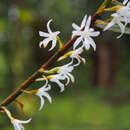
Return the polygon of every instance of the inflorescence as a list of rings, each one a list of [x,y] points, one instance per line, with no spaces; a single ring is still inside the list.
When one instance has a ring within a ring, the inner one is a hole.
[[[39,110],[42,110],[44,106],[44,102],[45,98],[50,102],[48,103],[52,103],[52,99],[49,93],[52,87],[53,86],[49,84],[52,83],[56,83],[59,88],[60,88],[60,92],[63,92],[65,90],[65,86],[67,86],[70,82],[74,83],[75,79],[72,73],[73,70],[82,63],[86,64],[85,63],[85,59],[81,55],[84,51],[85,50],[89,50],[91,46],[96,52],[96,46],[95,42],[93,38],[97,37],[100,35],[100,31],[95,31],[93,27],[91,27],[91,23],[92,19],[91,16],[89,16],[85,15],[82,21],[80,26],[72,22],[72,26],[74,30],[72,32],[72,38],[77,37],[73,45],[72,50],[70,50],[60,57],[57,61],[58,62],[68,58],[70,59],[70,62],[64,65],[55,67],[49,70],[44,70],[44,68],[41,72],[41,77],[37,78],[34,82],[43,82],[44,84],[43,86],[38,89],[30,90],[20,90],[23,92],[29,94],[33,94],[39,97],[40,99],[40,106]],[[106,20],[100,20],[99,24],[100,23],[105,23],[106,27],[102,30],[104,31],[108,30],[117,24],[119,27],[121,31],[120,30],[121,34],[116,38],[120,38],[125,32],[126,25],[127,26],[130,22],[130,4],[129,0],[124,0],[123,3],[119,3],[117,0],[113,0],[114,6],[107,8],[103,10],[106,11],[112,12],[111,17]],[[64,45],[61,41],[60,36],[59,38],[60,31],[52,32],[50,25],[52,21],[52,20],[53,19],[49,20],[47,24],[47,28],[48,32],[45,32],[39,31],[39,36],[44,37],[43,41],[41,41],[39,45],[42,49],[43,46],[45,48],[49,43],[51,46],[49,49],[49,51],[53,50],[57,45],[58,43],[59,47],[59,51]],[[6,113],[14,127],[15,130],[24,130],[24,128],[23,124],[26,124],[30,122],[31,118],[25,121],[19,120],[13,117],[10,111],[4,106],[0,108],[3,110],[1,111]]]

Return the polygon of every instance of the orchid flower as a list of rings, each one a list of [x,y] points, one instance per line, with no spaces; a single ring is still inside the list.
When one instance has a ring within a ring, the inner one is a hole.
[[[50,41],[52,44],[52,45],[50,49],[48,50],[50,51],[56,46],[57,40],[57,36],[60,32],[59,31],[53,32],[52,31],[50,28],[50,24],[52,21],[52,19],[48,21],[47,26],[48,33],[40,31],[39,30],[39,34],[41,37],[45,37],[45,39],[44,40],[40,42],[39,46],[41,47],[43,44],[45,48],[49,43]]]
[[[73,75],[71,73],[74,68],[72,65],[73,61],[65,65],[60,67],[60,69],[56,72],[63,76],[66,77],[64,78],[68,80],[67,81],[66,85],[68,85],[70,81],[70,79],[73,83],[74,81],[75,80]]]
[[[82,62],[85,64],[86,61],[84,60],[86,59],[80,56],[82,54],[83,50],[83,48],[79,48],[75,50],[73,50],[68,52],[58,59],[58,61],[60,61],[68,57],[72,58],[73,62],[75,58],[77,61],[77,63],[72,65],[75,66],[73,67],[80,65],[81,61]]]
[[[49,85],[47,79],[45,85],[41,87],[41,88],[37,90],[36,95],[40,97],[41,101],[40,109],[38,110],[41,110],[43,108],[44,104],[44,97],[46,97],[50,103],[52,103],[52,99],[50,95],[49,95],[47,91],[51,90],[51,86]]]
[[[72,66],[76,66],[80,65],[81,61],[82,62],[85,64],[86,63],[85,58],[84,58],[79,55],[83,52],[83,48],[79,48],[77,49],[72,51],[72,55],[70,57],[73,59],[75,59],[79,62],[76,64]]]
[[[111,15],[113,19],[112,18],[111,23],[110,21],[104,29],[104,31],[108,30],[108,29],[117,24],[120,28],[121,32],[121,34],[116,38],[119,38],[123,35],[125,31],[125,27],[126,27],[129,22],[130,24],[130,2],[127,1],[129,0],[124,0],[123,5],[118,7],[116,13],[114,13]]]
[[[86,51],[87,50],[90,48],[90,44],[94,49],[95,51],[96,49],[96,45],[93,39],[92,38],[92,37],[96,37],[99,36],[100,32],[98,31],[94,31],[94,29],[92,28],[90,28],[91,22],[91,16],[88,17],[88,20],[86,16],[85,15],[85,19],[87,19],[83,30],[79,30],[79,28],[75,27],[77,26],[72,25],[75,30],[76,31],[72,31],[72,36],[78,36],[78,37],[74,44],[73,48],[75,49],[79,46],[81,42],[83,43],[81,47],[85,47]]]

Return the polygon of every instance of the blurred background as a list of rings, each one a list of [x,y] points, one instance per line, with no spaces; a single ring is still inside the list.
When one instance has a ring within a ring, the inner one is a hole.
[[[106,32],[96,39],[97,51],[95,52],[91,49],[83,54],[86,59],[86,64],[79,67],[74,71],[76,82],[67,86],[64,93],[60,93],[58,87],[54,86],[51,92],[53,98],[53,102],[51,105],[46,101],[43,111],[37,111],[39,107],[40,103],[39,99],[34,96],[29,96],[25,94],[19,97],[19,99],[24,105],[25,116],[23,116],[17,104],[13,102],[9,107],[9,108],[15,116],[20,119],[25,119],[29,117],[34,117],[31,123],[25,126],[27,130],[130,130],[130,67],[129,52],[130,48],[129,41],[130,43],[130,36],[124,35],[120,40],[116,39],[117,34],[110,32]],[[38,30],[46,31],[46,24],[49,19],[53,18],[53,24],[50,26],[55,30],[59,30],[62,32],[60,36],[63,42],[65,43],[71,38],[72,22],[79,24],[86,13],[92,15],[96,9],[102,2],[104,0],[95,0],[91,1],[87,0],[10,0],[12,1],[2,0],[0,2],[0,102],[11,93],[21,83],[44,63],[55,51],[48,52],[47,49],[39,49],[39,43],[42,39],[39,35]],[[8,119],[4,114],[0,114],[0,124],[1,130],[11,130],[13,129]],[[39,84],[33,84],[33,87],[41,85]]]

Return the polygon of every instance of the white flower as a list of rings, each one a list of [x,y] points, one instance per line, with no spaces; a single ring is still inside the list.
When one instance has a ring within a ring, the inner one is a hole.
[[[41,110],[43,108],[44,104],[44,97],[46,97],[51,104],[52,102],[52,101],[51,97],[48,93],[47,91],[51,90],[51,86],[49,85],[47,80],[46,79],[46,84],[42,87],[39,89],[38,90],[36,94],[36,95],[40,97],[41,101],[40,109],[38,110]]]
[[[16,119],[13,117],[12,116],[9,110],[8,110],[4,107],[2,107],[3,109],[6,113],[14,127],[14,130],[24,130],[24,126],[21,124],[26,124],[30,122],[32,119],[31,118],[25,121],[20,120]]]
[[[83,50],[83,48],[81,47],[75,50],[70,51],[66,53],[57,60],[60,61],[68,57],[70,57],[72,60],[73,62],[75,58],[77,61],[77,63],[72,65],[74,66],[74,67],[79,65],[81,62],[85,64],[86,63],[85,58],[81,57],[80,55],[82,54]]]
[[[75,30],[76,31],[72,31],[72,36],[78,36],[77,40],[75,42],[73,48],[76,49],[80,44],[80,42],[84,42],[83,43],[81,47],[85,47],[86,51],[87,50],[90,48],[90,44],[94,49],[95,51],[96,49],[96,45],[94,41],[91,37],[96,37],[101,33],[98,31],[94,31],[94,29],[92,28],[90,28],[91,22],[91,15],[90,17],[89,15],[88,20],[86,20],[85,25],[83,30],[80,30],[80,29],[73,25],[72,25]],[[86,17],[85,17],[86,19],[88,18]]]
[[[116,24],[120,27],[121,31],[121,35],[120,35],[116,38],[119,38],[123,35],[125,31],[125,26],[127,26],[122,23],[122,17],[117,13],[115,13],[111,15],[113,18],[111,22],[107,24],[107,25],[104,29],[103,31],[106,31],[107,30]]]
[[[48,33],[40,31],[39,30],[39,35],[43,37],[45,37],[45,39],[44,40],[40,42],[39,46],[41,47],[43,44],[45,48],[47,46],[49,42],[52,42],[52,45],[50,49],[48,50],[50,51],[56,46],[57,38],[56,39],[57,36],[60,32],[59,31],[53,32],[52,31],[50,28],[50,24],[52,21],[52,19],[48,21],[47,26]]]
[[[60,92],[63,92],[64,90],[64,85],[61,81],[65,80],[65,77],[63,75],[59,74],[54,74],[56,75],[51,75],[50,81],[53,82],[57,83],[60,88]]]
[[[73,83],[75,81],[74,77],[71,73],[74,68],[72,65],[73,61],[65,65],[60,67],[60,69],[56,72],[63,76],[66,77],[64,78],[68,80],[67,81],[66,85],[68,85],[70,81],[70,79]]]
[[[116,13],[114,13],[111,15],[113,18],[110,23],[108,23],[106,27],[105,26],[104,31],[108,30],[108,29],[117,24],[120,28],[121,32],[121,34],[116,38],[119,38],[123,35],[125,31],[125,27],[126,27],[129,22],[130,24],[130,2],[127,1],[129,0],[124,0],[123,4],[124,5],[120,6],[119,10],[116,11]]]
[[[72,66],[76,66],[80,65],[81,61],[82,62],[85,64],[86,63],[85,58],[84,58],[79,55],[83,52],[83,48],[79,48],[77,49],[72,51],[72,54],[70,56],[73,60],[74,58],[79,62],[76,64]]]

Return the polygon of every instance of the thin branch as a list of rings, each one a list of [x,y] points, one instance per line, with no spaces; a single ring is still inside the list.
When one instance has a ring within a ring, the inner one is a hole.
[[[22,91],[20,90],[24,90],[27,89],[34,81],[35,83],[35,80],[41,76],[41,72],[40,72],[42,68],[44,70],[51,66],[62,56],[71,48],[78,37],[76,36],[69,41],[57,52],[44,64],[39,68],[41,69],[39,69],[26,80],[13,92],[4,100],[3,101],[0,105],[0,111],[2,111],[2,107],[1,109],[2,106],[6,106],[13,102],[16,98],[22,94]],[[112,0],[104,0],[104,2],[103,3],[92,17],[92,19],[91,23],[94,24],[94,23],[99,16],[103,13],[103,9],[107,6],[109,5]],[[105,2],[105,7],[104,5]]]

